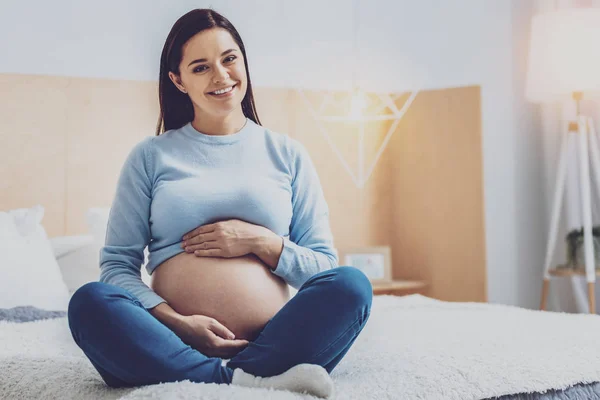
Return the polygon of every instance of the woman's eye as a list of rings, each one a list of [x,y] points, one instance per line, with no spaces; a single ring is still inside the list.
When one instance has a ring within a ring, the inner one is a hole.
[[[197,73],[205,71],[207,68],[206,64],[195,68],[193,70],[194,73]],[[225,62],[233,62],[237,57],[232,55],[230,56],[228,56],[225,60]]]

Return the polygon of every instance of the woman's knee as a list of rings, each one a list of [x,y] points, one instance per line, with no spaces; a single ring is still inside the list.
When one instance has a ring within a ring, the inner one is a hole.
[[[102,282],[88,282],[77,289],[70,299],[68,309],[68,317],[70,321],[74,321],[83,316],[101,311],[102,307],[107,305],[106,299],[114,290],[113,286]]]
[[[86,331],[86,327],[89,323],[90,316],[97,314],[98,310],[97,305],[101,303],[102,292],[101,283],[99,282],[90,282],[78,288],[72,296],[69,302],[67,315],[68,323],[74,339],[79,346],[82,332]]]
[[[72,296],[69,303],[69,307],[73,306],[77,306],[87,304],[91,302],[97,301],[101,296],[102,298],[103,286],[104,284],[100,282],[88,282],[82,286],[77,289]]]
[[[355,267],[343,266],[330,270],[334,272],[333,286],[334,290],[338,291],[337,296],[343,296],[345,301],[358,307],[366,307],[370,309],[372,303],[373,291],[371,283],[366,275],[361,271]]]

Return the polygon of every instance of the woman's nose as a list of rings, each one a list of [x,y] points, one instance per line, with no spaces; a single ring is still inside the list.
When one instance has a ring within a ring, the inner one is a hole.
[[[213,78],[213,79],[215,83],[219,83],[223,82],[227,80],[229,76],[226,69],[224,68],[220,67],[215,69],[215,74]]]

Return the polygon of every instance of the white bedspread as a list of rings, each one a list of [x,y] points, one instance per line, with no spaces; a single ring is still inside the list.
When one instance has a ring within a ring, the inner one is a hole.
[[[600,316],[535,311],[500,305],[442,302],[418,295],[402,297],[375,296],[371,317],[361,336],[333,373],[337,399],[448,399],[465,400],[528,392],[544,392],[550,389],[563,389],[578,383],[600,382]],[[109,389],[72,340],[65,318],[20,324],[0,322],[0,398],[23,399],[119,399],[256,399],[265,400],[308,399],[312,397],[271,390],[242,388],[229,385],[201,384],[187,381],[124,389]]]

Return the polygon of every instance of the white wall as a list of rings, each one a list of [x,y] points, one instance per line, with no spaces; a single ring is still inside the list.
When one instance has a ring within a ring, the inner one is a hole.
[[[342,88],[350,84],[351,68],[356,65],[364,82],[371,88],[381,90],[453,86],[480,83],[489,75],[496,75],[499,70],[495,65],[510,62],[505,56],[508,52],[510,15],[510,4],[503,0],[460,0],[445,2],[438,0],[402,1],[380,0],[358,0],[358,62],[352,53],[354,46],[354,0],[330,0],[326,2],[316,0],[298,1],[287,0],[153,1],[151,8],[145,0],[86,2],[70,0],[23,2],[16,0],[3,0],[0,4],[0,31],[3,54],[0,64],[0,71],[76,76],[154,80],[158,75],[158,59],[168,31],[178,17],[192,8],[211,6],[228,17],[240,32],[248,50],[253,81],[262,86],[292,86],[323,88]]]
[[[549,213],[548,205],[545,200],[547,195],[544,177],[544,149],[543,136],[540,128],[539,107],[525,100],[525,89],[530,27],[531,19],[536,10],[535,1],[513,1],[513,66],[512,107],[514,115],[514,157],[515,161],[514,176],[514,187],[515,209],[514,219],[516,255],[514,276],[516,304],[531,308],[538,308],[540,304],[543,270]]]
[[[160,53],[169,29],[178,17],[192,8],[211,6],[229,18],[241,33],[246,45],[254,85],[314,88],[347,88],[351,83],[352,67],[356,66],[362,84],[371,90],[396,91],[477,84],[482,86],[482,113],[489,300],[493,302],[536,307],[544,248],[537,236],[543,229],[545,214],[540,208],[538,141],[522,96],[520,35],[525,32],[531,9],[528,0],[418,0],[359,0],[358,59],[353,58],[354,35],[352,1],[290,0],[151,1],[140,0],[89,2],[63,0],[27,2],[16,0],[2,0],[0,8],[0,72],[153,80],[157,78]]]
[[[576,112],[573,102],[536,105],[537,113],[536,117],[540,130],[543,151],[542,164],[544,179],[545,204],[546,214],[544,234],[547,234],[556,181],[559,149],[561,140],[564,135],[562,128],[565,121],[572,120]],[[558,238],[552,261],[552,265],[564,262],[566,258],[566,247],[563,239],[570,229],[581,227],[582,223],[579,190],[579,168],[577,160],[572,160],[567,173],[566,191],[563,195],[561,217],[558,228]],[[587,294],[587,284],[584,277],[552,279],[549,296],[549,308],[558,311],[589,313]],[[591,7],[600,8],[600,0],[558,0],[550,2],[546,0],[534,0],[535,10],[540,13],[566,8],[581,7]],[[589,93],[585,93],[582,105],[582,114],[594,116],[596,130],[600,133],[600,93],[596,93],[593,97]],[[592,181],[592,218],[594,225],[600,224],[600,199],[596,194]],[[600,310],[600,285],[596,285],[596,307]]]

